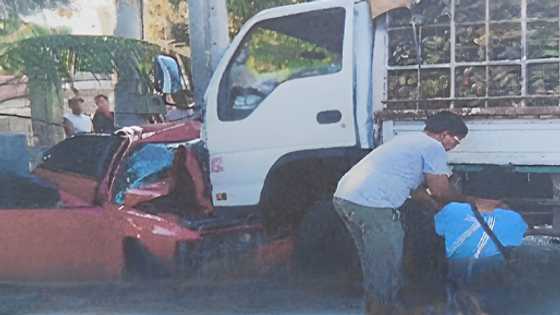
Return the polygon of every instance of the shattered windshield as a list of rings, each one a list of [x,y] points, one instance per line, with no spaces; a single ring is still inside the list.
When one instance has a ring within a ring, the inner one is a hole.
[[[169,144],[161,143],[148,143],[142,145],[137,149],[126,159],[122,165],[123,169],[117,176],[115,183],[114,196],[115,203],[120,204],[124,203],[125,196],[127,189],[138,188],[153,183],[166,177],[167,173],[171,167],[173,162],[174,154],[176,147]]]

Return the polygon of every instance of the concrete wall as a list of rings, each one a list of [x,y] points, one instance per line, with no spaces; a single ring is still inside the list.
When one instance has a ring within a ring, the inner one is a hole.
[[[31,120],[27,119],[14,117],[4,116],[0,116],[0,133],[4,133],[8,132],[24,134],[28,136],[28,143],[31,143],[32,139],[32,131]],[[24,98],[25,99],[14,99],[9,101],[1,102],[0,105],[0,113],[5,114],[11,115],[12,114],[25,116],[29,117],[31,114],[30,103],[28,99]]]
[[[14,172],[18,174],[24,174],[29,172],[30,155],[27,149],[27,139],[25,134],[11,133],[0,133],[0,172],[5,171]]]

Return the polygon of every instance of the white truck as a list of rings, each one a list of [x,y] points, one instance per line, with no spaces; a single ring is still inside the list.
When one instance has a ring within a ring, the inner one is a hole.
[[[207,148],[212,200],[217,213],[258,214],[272,236],[291,233],[300,227],[306,211],[329,202],[340,176],[369,151],[397,134],[421,131],[423,118],[433,110],[447,109],[463,114],[470,128],[469,136],[449,157],[466,193],[482,192],[507,200],[525,214],[533,224],[552,224],[552,210],[559,206],[560,188],[560,129],[557,82],[543,90],[528,86],[528,75],[557,71],[552,76],[559,82],[559,55],[529,58],[532,43],[527,32],[537,20],[525,1],[511,21],[492,21],[496,8],[488,6],[488,1],[479,1],[483,14],[477,19],[464,12],[465,1],[451,1],[450,7],[443,8],[448,17],[425,17],[421,25],[410,26],[407,9],[383,14],[386,10],[409,5],[404,1],[324,0],[266,10],[256,15],[244,25],[225,53],[211,80],[205,96],[202,136]],[[501,22],[521,31],[506,38],[520,36],[519,59],[503,56],[493,43],[498,40],[495,29]],[[424,60],[419,67],[412,52],[433,40],[435,36],[444,37],[444,44],[425,49],[443,53],[444,57],[430,58],[422,53]],[[496,82],[512,74],[520,88],[503,96]],[[473,42],[478,44],[475,50],[485,49],[474,62],[464,55]],[[545,20],[560,26],[557,7],[556,15]],[[463,39],[469,34],[478,36],[471,41]],[[322,215],[315,215],[316,223],[320,225]],[[483,29],[482,33],[473,32],[472,28]],[[474,71],[480,76],[466,77]],[[548,106],[539,106],[539,99]],[[460,33],[470,27],[470,33]]]

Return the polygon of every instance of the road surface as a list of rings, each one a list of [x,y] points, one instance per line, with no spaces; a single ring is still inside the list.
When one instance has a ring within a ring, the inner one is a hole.
[[[359,293],[339,290],[332,284],[323,282],[311,283],[292,283],[276,279],[257,279],[251,280],[197,282],[188,284],[180,284],[175,281],[147,282],[131,284],[92,285],[84,285],[65,287],[50,286],[42,287],[3,286],[0,290],[0,315],[13,315],[27,314],[38,315],[72,315],[76,314],[97,315],[102,314],[135,315],[176,315],[181,314],[204,315],[225,315],[238,314],[267,315],[275,314],[282,315],[346,315],[361,314],[361,298]]]

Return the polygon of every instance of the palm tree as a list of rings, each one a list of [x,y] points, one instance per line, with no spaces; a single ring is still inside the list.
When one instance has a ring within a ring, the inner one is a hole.
[[[50,145],[63,137],[62,130],[58,125],[62,119],[63,108],[62,83],[66,81],[71,83],[75,72],[89,72],[95,74],[119,73],[123,69],[132,69],[143,85],[146,91],[150,91],[152,87],[150,77],[151,65],[155,56],[160,50],[158,46],[137,40],[105,36],[50,35],[33,37],[3,44],[0,56],[0,68],[17,76],[26,76],[28,80],[28,90],[31,101],[32,117],[40,117],[42,121],[33,122],[33,129],[34,135],[38,136],[38,145]]]

